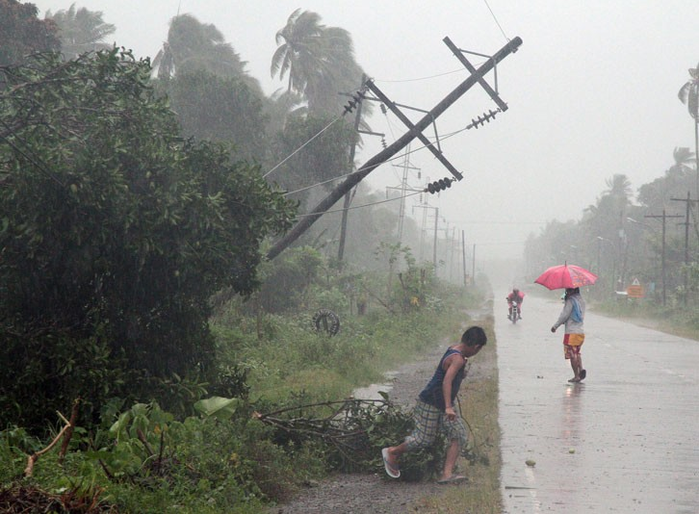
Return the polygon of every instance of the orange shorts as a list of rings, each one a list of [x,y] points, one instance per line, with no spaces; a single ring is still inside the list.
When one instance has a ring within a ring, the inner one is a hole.
[[[564,351],[564,355],[565,359],[570,359],[572,355],[579,355],[585,338],[585,334],[565,334],[563,339]]]

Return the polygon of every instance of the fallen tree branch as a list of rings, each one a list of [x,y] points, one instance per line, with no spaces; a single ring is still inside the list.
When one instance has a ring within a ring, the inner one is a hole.
[[[34,466],[39,457],[52,449],[69,429],[73,427],[71,424],[59,411],[58,414],[66,424],[61,430],[58,434],[49,445],[45,448],[32,454],[28,459],[27,466],[24,471],[25,478],[31,477],[33,473]]]
[[[75,426],[77,422],[78,413],[78,409],[80,398],[74,400],[71,412],[71,416],[67,427],[59,455],[59,464],[63,463],[73,432]]]

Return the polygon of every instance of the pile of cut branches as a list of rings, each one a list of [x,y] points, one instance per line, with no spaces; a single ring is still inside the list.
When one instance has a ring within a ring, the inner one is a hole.
[[[383,400],[369,400],[350,398],[282,408],[266,414],[255,412],[253,417],[276,429],[275,442],[282,445],[290,443],[301,444],[310,440],[326,444],[326,459],[331,468],[347,472],[374,472],[383,467],[380,452],[381,448],[399,444],[413,428],[412,417],[388,400],[388,396],[382,393]],[[418,480],[432,476],[434,469],[443,456],[443,446],[437,443],[431,449],[405,454],[401,467],[403,477],[409,480]]]

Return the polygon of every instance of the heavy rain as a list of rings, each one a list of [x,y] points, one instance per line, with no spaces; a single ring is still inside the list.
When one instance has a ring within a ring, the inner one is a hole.
[[[687,513],[699,511],[699,423],[696,419],[699,312],[699,66],[696,0],[620,2],[571,0],[358,1],[90,0],[0,0],[0,347],[0,511],[18,512],[58,505],[67,512],[316,512]],[[414,430],[417,398],[448,346],[461,348],[467,372],[459,393],[459,422],[468,435],[449,481],[448,443],[386,461],[386,452]],[[467,359],[458,341],[465,329],[482,325],[489,338],[481,353]],[[513,315],[508,297],[515,289],[524,294]],[[546,270],[566,275],[553,285],[542,277]]]

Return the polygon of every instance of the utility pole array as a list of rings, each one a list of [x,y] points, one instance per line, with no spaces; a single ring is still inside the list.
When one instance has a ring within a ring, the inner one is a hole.
[[[662,294],[662,303],[664,307],[666,304],[666,218],[679,218],[683,216],[679,215],[667,215],[664,208],[662,215],[646,215],[645,218],[658,218],[662,219],[662,235],[661,258]]]
[[[407,191],[414,192],[421,192],[423,189],[418,189],[410,188],[408,182],[408,174],[409,170],[418,171],[418,177],[420,173],[420,168],[412,166],[408,158],[410,151],[410,145],[408,145],[404,161],[402,165],[403,171],[401,183],[398,187],[387,187],[386,190],[399,190],[400,199],[399,210],[399,220],[397,234],[397,240],[399,244],[402,244],[402,240],[405,214],[405,199]]]
[[[459,85],[422,118],[414,124],[400,112],[397,105],[389,100],[370,79],[366,82],[366,86],[378,99],[386,104],[408,127],[408,131],[396,141],[370,159],[359,169],[353,173],[305,216],[284,236],[272,246],[267,255],[270,260],[278,255],[299,237],[319,218],[372,171],[406,147],[412,141],[418,137],[458,181],[464,177],[452,166],[439,149],[421,133],[463,95],[476,84],[480,84],[496,102],[506,107],[496,92],[484,81],[484,75],[495,68],[496,64],[515,51],[523,44],[521,38],[515,37],[495,54],[491,56],[477,69],[472,67],[461,50],[453,46],[448,37],[443,40],[472,74]]]

